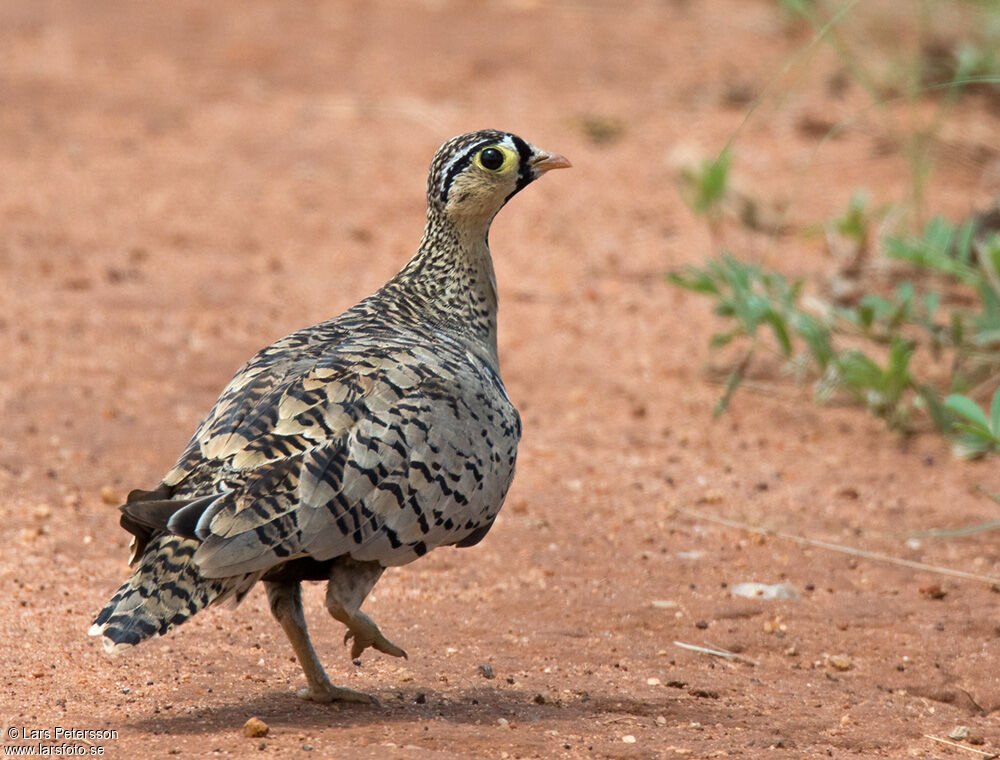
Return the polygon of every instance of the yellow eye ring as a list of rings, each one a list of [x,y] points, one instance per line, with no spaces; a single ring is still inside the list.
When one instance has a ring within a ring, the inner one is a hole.
[[[474,163],[479,167],[493,173],[506,173],[516,162],[517,158],[517,154],[504,146],[498,145],[493,145],[482,149],[475,156]]]

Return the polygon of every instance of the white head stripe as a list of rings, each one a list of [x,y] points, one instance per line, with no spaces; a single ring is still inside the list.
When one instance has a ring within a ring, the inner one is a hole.
[[[439,191],[443,195],[445,191],[445,184],[449,178],[452,167],[467,156],[470,151],[481,149],[482,142],[466,149],[453,156],[442,168],[440,173],[441,177]],[[517,149],[510,135],[504,135],[503,139],[493,144],[501,145],[510,149],[516,153]]]

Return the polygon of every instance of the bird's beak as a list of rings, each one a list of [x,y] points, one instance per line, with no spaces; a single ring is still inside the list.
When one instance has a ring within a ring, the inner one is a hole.
[[[572,165],[568,159],[559,154],[536,150],[529,161],[529,164],[536,178],[549,170],[563,168],[570,168]]]

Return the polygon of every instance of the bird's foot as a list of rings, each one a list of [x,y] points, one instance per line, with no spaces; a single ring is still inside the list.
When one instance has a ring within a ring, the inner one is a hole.
[[[304,700],[327,704],[337,701],[379,705],[378,701],[370,695],[350,689],[333,686],[330,682],[322,685],[303,688],[296,692],[297,697]]]
[[[349,630],[345,633],[344,640],[345,645],[352,638],[351,660],[357,660],[365,649],[371,647],[386,654],[397,657],[408,658],[407,654],[403,649],[386,639],[374,622],[363,613],[358,612],[349,623]]]

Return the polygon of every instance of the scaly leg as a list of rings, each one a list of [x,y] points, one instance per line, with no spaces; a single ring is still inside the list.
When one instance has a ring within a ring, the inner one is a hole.
[[[333,617],[348,627],[344,640],[345,644],[353,637],[351,657],[356,660],[368,646],[392,656],[407,658],[404,650],[386,639],[374,622],[360,610],[361,605],[385,569],[376,562],[357,561],[345,556],[334,564],[327,587],[326,606]]]
[[[302,607],[300,583],[264,582],[272,613],[283,629],[290,642],[307,679],[308,687],[297,692],[298,697],[319,702],[345,701],[370,703],[376,701],[367,695],[353,690],[333,686],[323,668],[310,642]]]

